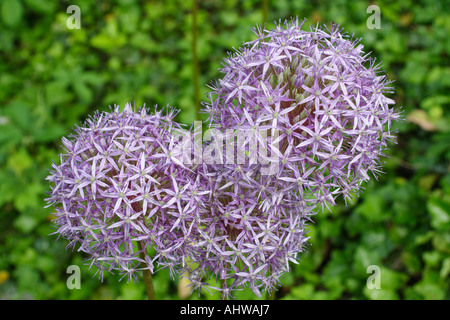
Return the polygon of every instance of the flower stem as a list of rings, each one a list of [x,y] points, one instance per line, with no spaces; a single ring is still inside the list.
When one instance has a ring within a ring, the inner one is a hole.
[[[269,7],[269,0],[263,0],[263,25],[265,25],[267,23]]]
[[[192,20],[193,18],[192,27],[192,38],[193,68],[193,72],[194,94],[194,102],[196,109],[196,114],[197,120],[201,120],[200,115],[201,106],[200,102],[199,75],[199,69],[197,49],[197,37],[198,33],[197,29],[197,25],[198,5],[197,0],[193,0],[192,13]]]
[[[144,281],[146,288],[147,295],[149,300],[156,300],[155,295],[152,278],[152,274],[149,269],[144,269],[143,272]],[[141,241],[138,241],[139,251],[140,249],[140,255],[141,259],[145,261],[146,256],[145,249]]]

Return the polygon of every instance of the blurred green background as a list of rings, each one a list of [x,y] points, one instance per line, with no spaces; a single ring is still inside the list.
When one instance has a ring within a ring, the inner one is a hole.
[[[133,0],[93,1],[0,0],[0,299],[145,299],[144,285],[119,282],[117,276],[107,275],[102,284],[84,264],[82,254],[65,250],[66,243],[51,235],[51,209],[43,209],[48,185],[45,178],[52,159],[58,161],[61,137],[69,134],[73,126],[98,109],[109,110],[107,106],[130,101],[148,106],[169,104],[181,108],[178,121],[189,124],[197,117],[198,98],[204,102],[208,84],[220,75],[221,60],[227,52],[253,38],[251,28],[267,19],[269,28],[274,26],[273,22],[293,16],[306,17],[311,24],[338,22],[348,32],[363,38],[364,49],[383,62],[383,67],[394,82],[397,106],[403,106],[405,121],[398,125],[398,145],[391,145],[390,158],[386,159],[385,173],[379,180],[368,183],[362,196],[351,206],[338,205],[332,212],[316,216],[317,223],[311,227],[311,245],[298,266],[292,266],[275,298],[280,299],[450,299],[450,273],[450,15],[448,2],[444,0],[400,1],[296,1],[278,0],[264,1],[211,0],[199,1],[197,13],[197,37],[193,32],[193,0],[141,1]],[[177,299],[186,297],[179,290],[179,281],[170,281],[168,272],[162,271],[153,276],[157,297],[161,299]],[[66,285],[68,265],[81,266],[81,289],[69,290]],[[381,29],[369,29],[365,23],[372,14],[365,11],[371,3],[379,6],[381,13]],[[66,12],[68,5],[78,5],[81,13],[81,29],[69,29],[66,23],[71,14]],[[373,264],[380,268],[380,289],[369,289],[365,282],[371,275],[366,269]],[[236,294],[237,299],[254,299],[252,291],[243,291]],[[218,295],[195,295],[188,299],[217,299]],[[192,54],[195,40],[197,55]]]

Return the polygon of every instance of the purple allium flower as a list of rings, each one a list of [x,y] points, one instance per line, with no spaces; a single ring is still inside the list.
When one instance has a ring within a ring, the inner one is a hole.
[[[252,124],[269,127],[278,134],[278,153],[279,169],[276,176],[283,181],[284,189],[298,190],[302,197],[315,198],[322,207],[333,205],[337,196],[342,195],[346,202],[359,194],[361,182],[369,179],[370,171],[376,178],[382,167],[381,158],[387,148],[387,141],[396,140],[391,126],[392,120],[399,120],[400,113],[389,106],[395,102],[384,95],[392,91],[386,76],[380,74],[379,66],[364,53],[361,41],[350,38],[334,24],[331,29],[314,27],[308,32],[301,29],[305,21],[299,22],[297,18],[278,26],[273,30],[254,29],[257,39],[248,43],[224,60],[223,78],[211,86],[213,90],[210,94],[210,103],[206,104],[204,112],[208,113],[210,124],[222,130],[231,128],[240,130],[249,129]]]
[[[239,132],[228,131],[224,134],[213,131],[211,141],[204,143],[203,162],[195,168],[196,177],[203,190],[210,191],[202,199],[202,207],[198,209],[197,232],[191,232],[187,260],[193,262],[186,265],[184,272],[190,280],[194,289],[213,289],[221,292],[221,298],[233,297],[233,292],[248,287],[257,295],[261,297],[261,291],[271,292],[281,284],[280,277],[289,270],[291,262],[298,263],[299,253],[304,251],[308,238],[306,229],[314,208],[313,201],[299,197],[298,190],[294,190],[276,175],[268,174],[266,166],[259,163],[252,163],[249,159],[252,153],[239,154],[239,151],[250,145],[252,140],[245,139],[251,131],[244,132],[243,145],[240,144]],[[238,157],[242,155],[245,161],[241,164],[239,159],[231,159],[227,153],[231,148]],[[234,141],[228,144],[226,152],[221,152],[219,141]],[[274,137],[270,136],[265,141],[270,147],[275,141]]]
[[[173,271],[184,261],[185,249],[184,244],[194,226],[198,208],[197,197],[193,196],[196,186],[196,177],[172,155],[171,147],[174,143],[174,135],[182,129],[173,119],[176,114],[174,110],[169,109],[166,115],[156,109],[154,114],[148,114],[145,106],[134,112],[128,103],[121,113],[118,106],[109,112],[97,113],[86,121],[84,125],[75,128],[75,133],[68,139],[63,137],[64,153],[60,155],[60,164],[53,163],[51,173],[47,178],[52,184],[50,196],[46,201],[56,209],[56,234],[71,241],[68,246],[74,248],[79,244],[79,250],[87,253],[91,265],[98,267],[102,278],[104,270],[110,271],[117,270],[129,279],[135,278],[135,270],[149,269],[153,273],[153,263],[158,263],[160,267],[168,267]],[[146,261],[139,256],[144,250],[147,254],[148,248],[155,248],[153,257],[146,256]]]
[[[204,206],[198,226],[198,233],[192,233],[191,248],[187,251],[193,264],[187,266],[186,271],[194,289],[210,288],[221,292],[221,298],[233,297],[233,291],[249,287],[256,295],[261,296],[261,290],[270,292],[280,285],[280,277],[289,270],[289,262],[297,263],[299,253],[303,251],[307,240],[306,233],[306,223],[309,219],[310,209],[306,203],[297,203],[294,194],[288,190],[280,189],[275,176],[262,177],[259,169],[250,166],[230,165],[205,165],[198,167],[197,174],[203,178],[205,188],[210,191],[209,199],[204,199]]]
[[[399,113],[389,106],[395,102],[384,95],[392,91],[385,76],[379,74],[379,68],[363,51],[359,40],[351,39],[335,26],[329,29],[312,28],[309,32],[301,30],[303,23],[295,19],[270,31],[259,28],[255,31],[257,39],[246,44],[225,60],[222,79],[213,84],[210,99],[204,110],[209,116],[210,127],[223,132],[230,130],[246,133],[250,132],[267,131],[265,137],[255,133],[255,137],[273,156],[257,154],[258,161],[251,161],[251,138],[244,138],[242,144],[233,143],[231,149],[245,154],[246,163],[230,163],[224,151],[222,163],[204,165],[202,170],[209,179],[210,200],[206,203],[211,209],[203,218],[203,227],[196,245],[198,249],[189,251],[198,267],[189,271],[193,286],[202,288],[211,276],[222,283],[216,287],[226,297],[236,290],[249,286],[258,296],[261,289],[271,291],[279,284],[279,277],[289,269],[289,262],[296,262],[306,243],[306,224],[317,210],[331,207],[340,194],[347,201],[358,195],[361,183],[369,178],[369,171],[377,177],[382,165],[380,158],[384,156],[388,141],[394,139],[391,121],[399,119]],[[264,172],[262,160],[277,166],[275,171]]]

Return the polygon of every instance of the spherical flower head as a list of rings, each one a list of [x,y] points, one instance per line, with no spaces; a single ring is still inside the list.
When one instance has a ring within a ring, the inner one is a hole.
[[[199,291],[211,289],[220,293],[222,298],[232,298],[235,291],[250,288],[256,296],[261,297],[262,291],[271,292],[281,285],[280,278],[290,270],[290,263],[297,263],[307,244],[307,225],[312,208],[305,202],[299,203],[296,195],[289,190],[283,189],[276,176],[261,175],[261,167],[251,165],[229,164],[208,164],[204,163],[196,168],[196,175],[200,184],[210,193],[203,200],[197,225],[197,232],[192,232],[190,240],[189,259],[193,264],[186,265],[184,273],[191,282],[193,288]]]
[[[313,28],[308,32],[301,29],[303,23],[296,19],[273,30],[256,29],[257,39],[248,43],[224,60],[223,78],[213,84],[210,99],[204,110],[209,116],[210,128],[216,130],[216,141],[233,141],[222,155],[216,151],[201,168],[209,181],[210,199],[205,202],[207,210],[202,212],[200,228],[190,252],[192,261],[196,261],[196,268],[186,270],[195,288],[208,288],[210,278],[221,285],[211,287],[221,292],[223,298],[232,296],[233,291],[248,287],[259,296],[262,290],[271,291],[281,284],[279,279],[289,268],[289,264],[297,262],[307,243],[307,223],[319,209],[331,208],[337,196],[342,194],[346,201],[357,195],[362,181],[369,179],[368,172],[378,173],[387,141],[394,138],[390,122],[399,119],[399,113],[389,106],[395,102],[385,96],[390,90],[385,76],[379,75],[378,67],[363,52],[358,40],[352,40],[334,25],[331,30]],[[229,159],[225,153],[229,151],[244,154],[244,162],[239,163],[239,158]],[[227,137],[229,130],[242,135],[241,144],[232,137]],[[267,164],[276,170],[267,170]]]
[[[358,194],[361,183],[369,178],[369,171],[377,176],[382,166],[381,160],[387,147],[387,142],[396,138],[390,124],[401,117],[399,112],[391,107],[394,101],[385,95],[392,91],[385,75],[380,74],[379,66],[365,54],[359,40],[352,39],[334,24],[331,29],[314,27],[307,31],[302,30],[303,22],[293,18],[290,22],[281,23],[273,30],[254,29],[258,39],[247,43],[235,53],[230,55],[224,60],[223,77],[211,86],[210,103],[205,104],[204,111],[209,114],[210,123],[223,130],[227,129],[268,127],[277,134],[279,169],[276,174],[286,189],[298,190],[300,198],[313,198],[324,208],[333,205],[337,196],[342,195],[346,202]]]
[[[196,213],[195,197],[191,195],[191,186],[195,186],[195,177],[172,153],[175,133],[182,129],[173,119],[177,112],[168,108],[166,115],[162,110],[149,114],[145,107],[133,110],[128,103],[121,113],[118,105],[110,112],[97,113],[81,126],[76,127],[69,139],[63,138],[64,151],[60,156],[60,164],[53,163],[48,179],[52,185],[50,195],[46,202],[56,210],[55,215],[56,234],[70,241],[69,246],[74,248],[79,243],[79,250],[86,253],[91,265],[98,267],[101,277],[104,270],[111,271],[116,270],[130,279],[135,278],[135,270],[150,269],[153,273],[153,263],[157,263],[162,267],[168,267],[173,271],[182,263],[185,256],[183,244],[189,236]],[[151,246],[155,254],[151,257],[141,254],[147,252]]]

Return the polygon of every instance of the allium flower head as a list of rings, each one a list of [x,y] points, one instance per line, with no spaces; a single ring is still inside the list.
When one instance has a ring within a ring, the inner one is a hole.
[[[185,255],[183,244],[189,236],[197,213],[196,198],[191,193],[195,184],[195,176],[177,160],[171,152],[171,147],[174,143],[174,132],[181,130],[180,125],[173,121],[175,110],[169,110],[165,116],[162,111],[155,110],[155,114],[148,114],[145,107],[135,111],[127,104],[121,113],[118,106],[109,112],[97,113],[81,126],[75,128],[75,133],[68,138],[63,138],[64,153],[60,154],[60,164],[53,163],[50,175],[46,178],[52,183],[50,196],[46,201],[56,209],[56,234],[70,241],[69,246],[75,248],[79,243],[79,250],[86,253],[91,264],[97,266],[102,277],[104,270],[111,271],[116,270],[129,278],[134,278],[136,270],[149,269],[153,272],[153,263],[157,262],[162,267],[168,267],[173,270],[182,263]],[[155,248],[155,255],[144,261],[139,253],[146,252],[149,247]]]
[[[309,208],[295,201],[296,197],[288,191],[279,189],[274,177],[261,178],[260,172],[254,168],[236,165],[219,166],[213,165],[205,165],[198,168],[198,174],[203,177],[204,185],[210,192],[210,197],[204,200],[204,206],[199,223],[199,233],[192,234],[191,247],[188,251],[190,259],[194,264],[187,267],[188,277],[196,289],[214,289],[221,293],[222,298],[233,297],[233,291],[249,287],[256,295],[261,297],[261,291],[271,292],[280,285],[280,277],[289,270],[289,263],[297,263],[299,253],[305,250],[306,240],[306,224],[309,220]]]
[[[294,19],[277,26],[275,30],[254,29],[257,39],[248,43],[224,60],[223,78],[212,85],[211,102],[207,104],[204,111],[209,114],[209,123],[221,129],[241,129],[266,126],[277,132],[279,145],[276,151],[280,165],[277,175],[284,183],[284,188],[298,190],[300,194],[314,198],[323,206],[333,205],[337,195],[343,195],[346,201],[357,195],[362,181],[369,179],[369,171],[377,177],[382,165],[380,158],[384,156],[388,141],[395,138],[391,126],[392,120],[399,120],[399,113],[391,107],[394,101],[384,95],[391,92],[386,75],[380,74],[379,66],[365,54],[359,40],[352,39],[334,24],[331,29],[312,27],[309,32],[301,29],[305,21]]]
[[[205,284],[200,281],[211,276],[221,283],[217,288],[227,297],[231,292],[249,286],[258,296],[261,289],[270,291],[279,285],[279,277],[288,270],[290,261],[296,263],[306,244],[306,224],[319,209],[330,208],[340,194],[346,201],[357,195],[362,181],[369,179],[369,171],[377,175],[382,165],[380,160],[389,140],[394,139],[391,122],[399,118],[399,113],[389,106],[395,102],[384,95],[390,92],[386,76],[379,74],[379,67],[370,60],[359,41],[350,38],[334,25],[331,29],[311,28],[310,32],[301,30],[303,23],[296,19],[273,30],[255,29],[257,39],[248,43],[224,60],[223,78],[213,84],[209,102],[203,111],[208,113],[210,126],[222,132],[245,132],[240,145],[233,144],[231,150],[247,154],[245,163],[230,163],[224,151],[222,164],[204,166],[206,174],[211,178],[210,213],[198,243],[200,250],[194,259],[200,267],[192,271],[194,284],[200,287]],[[256,163],[250,156],[253,151],[249,132],[257,133],[253,136],[270,154],[258,154]],[[268,172],[263,170],[266,163],[275,164],[277,169]],[[265,136],[259,135],[261,131],[267,132]]]

